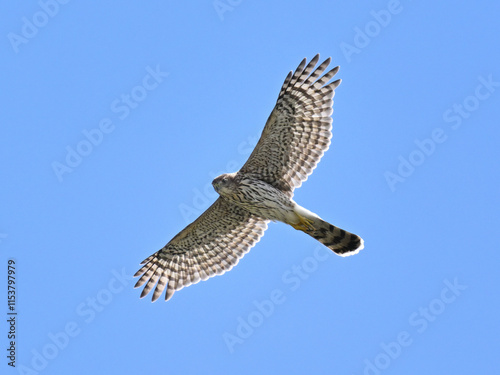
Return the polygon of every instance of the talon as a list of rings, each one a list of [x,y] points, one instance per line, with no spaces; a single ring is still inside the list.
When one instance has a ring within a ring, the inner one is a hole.
[[[307,218],[300,215],[297,215],[299,219],[299,222],[295,224],[291,224],[292,227],[297,230],[304,231],[310,231],[314,229],[313,222],[312,220],[308,219]]]

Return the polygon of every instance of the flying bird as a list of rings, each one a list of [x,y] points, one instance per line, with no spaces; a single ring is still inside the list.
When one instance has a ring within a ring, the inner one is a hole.
[[[220,275],[233,268],[238,262],[262,237],[269,221],[283,222],[311,236],[339,255],[344,256],[355,254],[363,248],[363,240],[358,236],[334,226],[300,205],[293,200],[294,189],[300,187],[312,172],[330,145],[334,90],[341,83],[340,79],[328,83],[338,71],[338,66],[324,73],[332,59],[327,59],[316,68],[319,58],[319,53],[308,64],[304,58],[295,71],[288,74],[280,91],[276,104],[267,121],[257,145],[246,162],[238,172],[222,174],[211,182],[219,197],[204,213],[180,232],[160,250],[145,259],[135,277],[140,277],[135,286],[137,288],[145,285],[141,295],[141,299],[154,289],[152,301],[156,301],[165,290],[165,300],[169,300],[175,292],[185,287],[216,275]]]

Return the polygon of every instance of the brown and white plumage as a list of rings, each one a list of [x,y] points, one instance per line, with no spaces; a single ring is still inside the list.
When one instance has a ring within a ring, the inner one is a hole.
[[[248,160],[241,169],[240,172],[256,176],[288,194],[292,198],[294,188],[298,188],[312,172],[329,146],[331,137],[333,103],[334,89],[340,84],[341,79],[327,84],[339,70],[337,66],[318,79],[328,66],[331,59],[327,59],[313,71],[315,66],[319,59],[319,53],[306,65],[306,58],[301,62],[294,73],[290,72],[286,78],[279,95],[276,105],[267,121],[259,141]]]
[[[340,84],[340,79],[329,83],[338,70],[338,66],[321,76],[330,63],[330,57],[314,69],[319,59],[317,54],[308,64],[303,60],[294,73],[290,72],[286,78],[274,108],[266,123],[260,139],[248,160],[238,172],[219,176],[213,182],[214,187],[221,197],[197,219],[178,234],[160,250],[143,261],[143,266],[134,276],[141,276],[135,287],[144,286],[141,298],[154,289],[152,300],[156,301],[166,288],[165,299],[170,299],[174,292],[199,281],[228,271],[258,242],[266,229],[268,221],[281,221],[303,231],[340,255],[352,255],[363,248],[363,240],[356,235],[335,227],[293,201],[293,191],[302,184],[312,172],[330,144],[334,89]]]
[[[174,237],[164,248],[143,261],[144,266],[134,275],[142,277],[137,281],[136,288],[146,284],[141,294],[141,298],[148,294],[155,286],[153,301],[157,300],[166,286],[166,300],[170,299],[174,292],[192,284],[216,275],[220,275],[229,270],[238,263],[239,259],[246,253],[259,241],[267,227],[267,221],[254,216],[247,211],[229,203],[222,198],[218,198],[203,214]]]

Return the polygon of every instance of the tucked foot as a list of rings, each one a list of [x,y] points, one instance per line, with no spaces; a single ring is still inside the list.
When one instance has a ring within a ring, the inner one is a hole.
[[[313,225],[314,221],[296,213],[297,217],[299,218],[299,222],[295,224],[290,224],[294,229],[302,231],[311,231],[315,229]]]

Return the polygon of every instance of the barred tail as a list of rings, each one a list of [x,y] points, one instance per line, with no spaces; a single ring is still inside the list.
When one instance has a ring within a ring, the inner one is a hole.
[[[304,232],[316,239],[340,256],[347,256],[356,254],[364,248],[364,243],[361,237],[334,226],[326,222],[319,218],[314,218],[312,228],[308,228]]]

